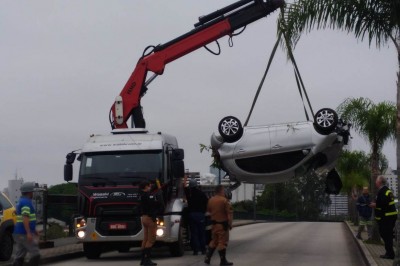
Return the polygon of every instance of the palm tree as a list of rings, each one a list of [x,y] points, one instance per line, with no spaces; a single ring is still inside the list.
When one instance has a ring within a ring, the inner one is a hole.
[[[343,184],[343,191],[347,192],[348,200],[348,207],[350,219],[353,223],[358,224],[358,216],[356,211],[355,202],[359,193],[361,187],[366,186],[370,186],[369,182],[371,173],[369,165],[370,158],[362,151],[352,151],[344,150],[340,156],[336,167],[341,177]]]
[[[368,140],[371,147],[371,183],[371,187],[372,195],[376,195],[375,181],[379,173],[381,153],[383,145],[387,140],[395,137],[396,129],[396,107],[394,103],[386,102],[375,104],[370,100],[362,97],[360,98],[348,98],[341,104],[339,106],[337,110],[341,118],[351,123],[355,131]],[[375,241],[380,241],[379,232],[375,223],[372,238]]]
[[[285,35],[287,48],[295,47],[302,33],[311,31],[313,28],[320,29],[330,28],[343,30],[354,33],[355,37],[362,40],[367,37],[370,45],[375,40],[376,47],[381,47],[387,44],[391,41],[395,46],[397,51],[399,68],[397,74],[397,119],[391,122],[390,129],[396,129],[387,133],[396,137],[397,173],[400,174],[400,0],[365,0],[361,1],[357,0],[295,0],[293,4],[288,4],[282,12],[278,24],[278,32]],[[373,146],[372,154],[376,155],[386,137],[378,134],[377,137],[384,137],[376,140],[371,136],[367,136]],[[365,125],[359,128],[363,134],[371,130]],[[373,107],[372,103],[364,102],[362,107]],[[374,158],[375,165],[378,158]],[[378,168],[374,165],[374,172]],[[397,127],[394,126],[397,120]],[[384,104],[380,107],[385,108]]]
[[[375,104],[369,99],[360,97],[362,98],[349,98],[339,105],[337,110],[340,117],[346,121],[352,124],[353,129],[363,137],[367,139],[371,147],[371,166],[372,176],[371,174],[372,193],[376,195],[375,180],[379,173],[379,159],[385,141],[395,138],[396,126],[396,107],[394,103],[386,102]]]

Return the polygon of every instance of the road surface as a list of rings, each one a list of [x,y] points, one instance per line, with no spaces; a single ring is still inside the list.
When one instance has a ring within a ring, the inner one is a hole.
[[[252,266],[256,265],[291,266],[312,265],[335,266],[364,266],[365,264],[351,234],[344,223],[296,222],[278,222],[274,223],[258,223],[234,228],[231,232],[231,238],[226,257],[236,265]],[[99,260],[89,260],[82,258],[65,261],[51,264],[56,266],[69,265],[113,265],[117,266],[132,265],[139,265],[140,253],[138,249],[132,249],[127,253],[110,252],[102,254]],[[154,249],[153,259],[158,265],[173,266],[206,265],[203,263],[204,255],[194,256],[188,250],[183,257],[174,258],[169,256],[168,250],[163,248]],[[217,251],[212,258],[211,265],[219,265],[219,257]]]

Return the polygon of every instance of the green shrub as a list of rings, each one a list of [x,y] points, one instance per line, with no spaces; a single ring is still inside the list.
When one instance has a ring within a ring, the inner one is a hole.
[[[56,223],[50,223],[46,233],[46,238],[49,240],[61,238],[66,237],[66,233],[64,231],[63,227]]]

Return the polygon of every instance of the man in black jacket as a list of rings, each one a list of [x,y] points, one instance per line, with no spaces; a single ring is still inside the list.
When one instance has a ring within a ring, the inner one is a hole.
[[[199,251],[204,255],[206,250],[205,229],[205,215],[207,207],[208,199],[204,192],[198,188],[197,179],[191,178],[189,182],[189,186],[185,186],[184,188],[185,193],[188,204],[189,220],[190,229],[191,235],[191,244],[193,251],[193,255],[198,255]],[[187,182],[187,177],[185,175],[184,186]]]
[[[375,218],[378,224],[380,234],[385,244],[386,253],[379,257],[386,259],[394,259],[395,254],[393,248],[393,239],[394,227],[396,222],[397,216],[397,212],[394,200],[394,195],[387,186],[387,179],[383,176],[378,176],[375,183],[378,190],[375,203],[371,203],[370,207],[375,208]]]

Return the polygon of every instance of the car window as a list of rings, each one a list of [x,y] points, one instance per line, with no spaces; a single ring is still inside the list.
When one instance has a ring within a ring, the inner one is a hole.
[[[0,193],[0,209],[4,210],[7,209],[14,207],[12,205],[2,193]]]
[[[292,152],[288,152],[279,154],[274,154],[254,157],[234,160],[238,167],[247,172],[252,173],[270,173],[283,171],[288,169],[294,166],[303,160],[307,155],[302,151],[296,151]]]

